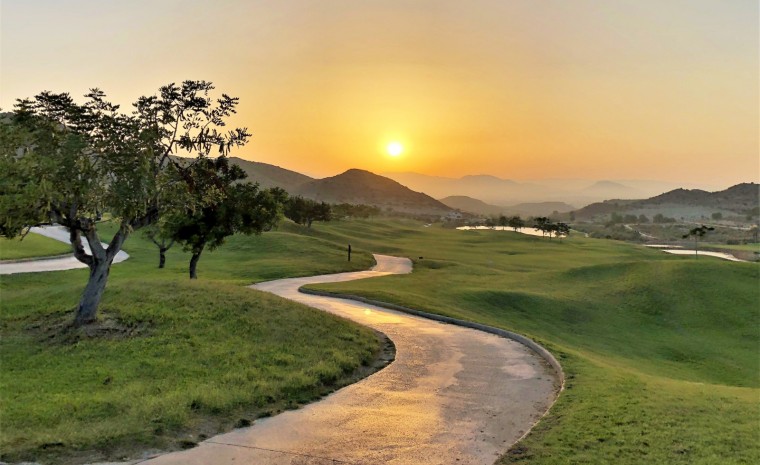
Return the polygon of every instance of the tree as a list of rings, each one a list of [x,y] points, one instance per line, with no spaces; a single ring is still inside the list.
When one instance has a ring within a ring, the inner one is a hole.
[[[517,231],[525,226],[525,223],[518,214],[514,216],[510,217],[508,221],[508,226],[513,228],[514,231]]]
[[[170,164],[179,165],[172,155],[206,155],[214,150],[225,155],[231,148],[245,143],[249,136],[245,128],[222,133],[216,128],[224,126],[224,119],[233,113],[238,100],[225,95],[214,101],[207,95],[214,87],[206,81],[186,81],[180,86],[172,84],[160,88],[158,95],[138,98],[133,114],[119,113],[119,107],[108,102],[102,90],[94,89],[87,93],[85,104],[78,104],[67,94],[43,92],[30,99],[20,100],[3,128],[0,214],[1,234],[12,237],[21,234],[31,226],[58,223],[68,228],[75,257],[90,268],[88,281],[76,311],[75,326],[95,321],[114,257],[132,232],[156,222],[160,216],[162,191],[177,181],[164,169]],[[109,212],[118,227],[107,246],[101,245],[97,222],[103,212]],[[83,247],[83,237],[89,245],[90,253]]]
[[[534,228],[542,232],[542,235],[545,235],[548,231],[548,226],[550,223],[550,221],[548,217],[537,217],[535,218],[534,219]]]
[[[257,184],[239,182],[248,176],[239,166],[229,163],[227,156],[221,156],[215,159],[203,157],[185,169],[182,178],[188,180],[189,197],[191,200],[183,211],[174,213],[167,221],[167,230],[171,232],[171,237],[192,254],[189,266],[189,279],[197,279],[197,265],[203,251],[207,249],[211,251],[223,244],[228,237],[236,233],[248,234],[260,234],[273,228],[279,220],[284,191],[279,188],[260,190]]]
[[[695,242],[695,259],[699,258],[698,257],[698,243],[699,239],[705,236],[709,231],[713,231],[714,229],[713,227],[709,227],[704,225],[699,226],[701,227],[696,227],[692,229],[686,234],[682,236],[685,240],[693,235]]]
[[[503,214],[498,217],[498,224],[503,228],[509,225],[509,221],[507,217]]]
[[[640,214],[638,218],[638,223],[643,224],[649,223],[649,219],[646,215],[642,214]]]
[[[330,205],[324,202],[319,202],[299,196],[289,198],[285,205],[285,216],[298,224],[306,225],[309,229],[314,221],[330,221],[332,218],[332,210]]]
[[[560,239],[560,242],[562,237],[568,237],[570,234],[570,226],[567,224],[562,222],[558,222],[555,226],[555,230],[557,235]]]
[[[153,224],[145,228],[145,236],[155,245],[159,248],[159,269],[164,269],[166,260],[165,254],[173,245],[175,241],[171,236],[171,232],[167,231],[165,225]]]

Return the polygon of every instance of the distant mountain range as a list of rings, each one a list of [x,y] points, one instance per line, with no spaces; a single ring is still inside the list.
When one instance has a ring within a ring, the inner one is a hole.
[[[384,175],[418,191],[424,192],[436,198],[442,198],[450,196],[466,196],[484,201],[485,203],[497,206],[552,201],[578,206],[582,206],[608,199],[641,199],[680,187],[690,186],[658,181],[640,180],[599,181],[564,179],[550,179],[538,181],[522,182],[485,175],[451,178],[425,175],[417,173],[404,172],[402,173],[384,173]]]
[[[292,194],[330,203],[346,203],[371,205],[404,213],[431,215],[444,215],[450,212],[451,208],[423,193],[413,191],[393,180],[364,170],[352,169],[338,175],[322,179],[315,179],[300,173],[269,164],[245,160],[231,156],[230,161],[239,166],[248,174],[248,179],[257,182],[263,187],[280,187]]]
[[[465,196],[450,196],[440,199],[442,203],[452,208],[478,215],[518,215],[526,217],[531,216],[548,216],[555,212],[562,213],[569,212],[576,208],[563,202],[544,202],[524,203],[507,206],[500,206],[492,205],[471,197]]]
[[[411,214],[445,215],[455,209],[480,215],[499,214],[529,216],[546,216],[555,212],[564,213],[575,210],[574,214],[578,219],[591,218],[616,212],[639,212],[649,214],[659,208],[664,215],[694,218],[703,216],[710,211],[736,215],[754,208],[758,202],[758,184],[740,184],[724,191],[712,192],[697,189],[689,190],[664,182],[635,180],[621,181],[545,180],[540,182],[518,182],[487,175],[467,176],[456,178],[435,177],[413,173],[392,173],[385,177],[364,170],[352,169],[338,175],[322,179],[316,179],[297,172],[269,164],[232,157],[231,161],[246,171],[250,180],[258,182],[263,187],[282,187],[291,194],[333,203],[366,204]],[[576,210],[572,205],[587,207]]]
[[[721,191],[712,192],[696,189],[691,190],[680,188],[646,199],[632,200],[615,199],[591,204],[574,212],[574,217],[578,220],[597,220],[604,219],[613,213],[643,215],[652,215],[658,213],[679,219],[699,220],[709,217],[714,213],[721,213],[722,217],[735,216],[756,215],[760,207],[760,185],[753,183],[742,183]]]

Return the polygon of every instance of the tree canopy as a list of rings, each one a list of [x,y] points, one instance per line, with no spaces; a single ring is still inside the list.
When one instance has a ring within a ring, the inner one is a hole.
[[[31,98],[19,100],[11,114],[4,117],[0,129],[0,234],[11,237],[21,234],[29,227],[57,223],[68,228],[75,257],[90,267],[90,277],[77,310],[75,323],[82,324],[95,320],[99,302],[106,285],[111,264],[124,242],[133,231],[154,223],[159,219],[169,192],[176,187],[179,175],[186,174],[175,155],[208,157],[211,153],[225,155],[234,147],[243,145],[250,136],[246,129],[223,130],[225,119],[234,113],[238,100],[224,94],[215,100],[208,95],[215,88],[207,81],[185,81],[181,85],[171,84],[160,88],[156,95],[138,98],[130,114],[120,112],[119,107],[107,101],[105,93],[93,88],[85,97],[84,103],[78,103],[67,93],[43,92]],[[119,228],[106,246],[101,246],[97,221],[107,212]],[[185,176],[182,180],[190,184],[193,180]],[[84,247],[83,238],[87,241],[90,251]]]

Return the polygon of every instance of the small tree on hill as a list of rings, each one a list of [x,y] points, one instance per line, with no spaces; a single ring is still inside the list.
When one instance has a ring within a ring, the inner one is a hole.
[[[173,245],[175,241],[171,236],[170,232],[165,230],[165,225],[153,224],[145,228],[144,234],[159,250],[159,263],[158,268],[161,269],[165,268],[166,258],[165,254]]]
[[[713,231],[714,229],[713,227],[709,227],[704,225],[699,226],[701,227],[696,227],[691,229],[688,233],[682,236],[685,240],[690,237],[694,237],[695,243],[695,259],[698,259],[698,244],[699,240],[705,236],[709,231]]]
[[[567,224],[562,222],[558,222],[555,226],[556,233],[560,240],[561,242],[562,237],[568,237],[570,234],[570,226]]]
[[[549,230],[550,221],[548,217],[538,217],[534,219],[534,228],[542,232],[543,237]]]
[[[171,237],[192,254],[189,266],[189,279],[197,279],[197,265],[204,249],[213,250],[223,244],[228,237],[236,233],[249,234],[260,234],[276,226],[280,214],[284,191],[278,188],[266,190],[260,190],[257,184],[236,182],[246,178],[246,173],[236,165],[231,165],[225,155],[214,159],[202,158],[188,167],[181,176],[188,181],[189,198],[191,199],[184,211],[174,213],[167,221],[167,231],[171,231]]]
[[[518,214],[514,216],[510,217],[508,221],[508,226],[513,228],[514,231],[517,231],[525,226],[525,223]]]

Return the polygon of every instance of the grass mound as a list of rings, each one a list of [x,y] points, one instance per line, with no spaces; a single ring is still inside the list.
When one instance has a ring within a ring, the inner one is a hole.
[[[139,456],[145,449],[179,449],[222,431],[250,424],[254,419],[307,403],[349,382],[372,363],[382,344],[370,329],[240,285],[290,274],[315,274],[367,267],[372,257],[358,250],[354,261],[348,265],[338,244],[301,237],[296,230],[257,237],[234,237],[227,246],[205,256],[199,267],[201,279],[194,282],[185,277],[188,255],[173,249],[168,258],[168,269],[156,270],[157,249],[137,235],[125,245],[132,258],[113,267],[97,324],[72,329],[73,311],[86,280],[86,270],[4,276],[0,280],[1,305],[0,320],[0,395],[3,401],[0,446],[3,461],[38,460],[60,463],[81,463]]]
[[[72,253],[71,247],[67,244],[43,236],[29,233],[23,240],[17,239],[9,239],[0,237],[0,260],[17,260],[41,257],[64,255]]]

